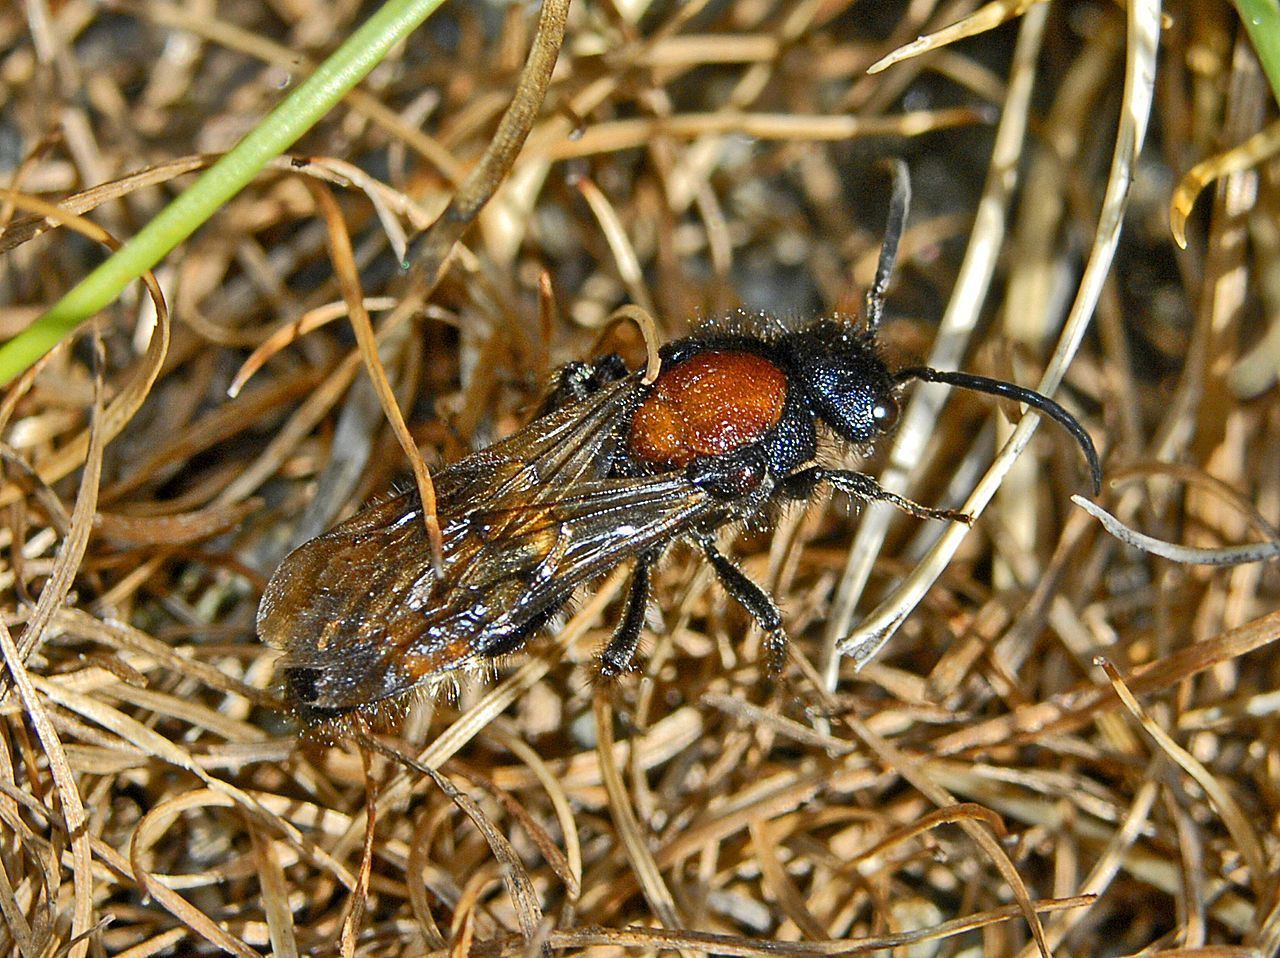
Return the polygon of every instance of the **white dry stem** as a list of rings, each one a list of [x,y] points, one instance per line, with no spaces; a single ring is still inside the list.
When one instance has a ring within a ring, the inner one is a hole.
[[[1153,97],[1160,22],[1160,0],[1137,0],[1129,5],[1125,86],[1113,160],[1095,237],[1075,301],[1038,390],[1050,396],[1061,380],[1086,331],[1114,256],[1130,189],[1134,165],[1144,141]],[[968,528],[952,523],[919,565],[904,580],[864,621],[836,646],[840,653],[853,656],[858,667],[869,661],[892,636],[946,568]],[[1030,412],[1024,416],[986,474],[962,508],[976,517],[990,500],[1007,472],[1030,440],[1040,417]],[[1043,9],[1035,7],[1028,17]]]
[[[1232,566],[1272,559],[1280,558],[1280,541],[1271,541],[1219,548],[1199,548],[1181,545],[1152,537],[1131,528],[1118,518],[1092,502],[1078,495],[1071,500],[1101,522],[1109,533],[1126,544],[1155,555],[1184,564],[1219,566]]]
[[[928,364],[934,368],[955,369],[963,357],[985,301],[1006,231],[1008,206],[1017,182],[1018,163],[1023,150],[1032,87],[1048,8],[1040,4],[1025,15],[1019,32],[1003,114],[997,128],[990,167],[970,239],[951,299],[940,323]],[[867,503],[840,582],[835,593],[824,639],[825,684],[828,691],[834,691],[841,657],[848,645],[853,616],[891,522],[899,513],[894,507],[882,502]],[[887,491],[907,495],[909,479],[923,457],[948,391],[943,387],[921,384],[916,387],[902,417],[887,464],[878,481]],[[858,662],[865,662],[878,646]]]

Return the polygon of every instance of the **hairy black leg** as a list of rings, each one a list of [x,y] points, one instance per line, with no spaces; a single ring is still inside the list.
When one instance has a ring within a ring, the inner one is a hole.
[[[788,640],[782,624],[782,615],[770,596],[718,550],[712,538],[708,536],[699,536],[697,541],[714,570],[722,585],[732,598],[740,604],[756,622],[765,634],[765,643],[771,672],[780,673],[785,665]]]
[[[600,674],[606,678],[616,677],[631,669],[644,623],[650,592],[650,570],[655,557],[651,555],[644,555],[637,558],[630,581],[629,589],[622,616],[614,633],[601,655],[599,664]]]
[[[808,499],[818,484],[824,481],[852,497],[868,501],[882,501],[890,503],[908,514],[921,518],[961,522],[972,526],[973,518],[967,514],[956,510],[944,510],[931,508],[885,490],[870,476],[850,470],[832,470],[819,466],[812,466],[791,475],[779,484],[779,493],[794,499]]]
[[[479,654],[491,658],[496,658],[519,650],[528,640],[549,623],[568,601],[569,593],[556,598],[547,604],[545,608],[509,631],[499,632],[485,637],[476,649]]]

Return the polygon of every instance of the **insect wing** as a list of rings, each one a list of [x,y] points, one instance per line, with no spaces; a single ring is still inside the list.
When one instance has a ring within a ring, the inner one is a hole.
[[[589,480],[577,485],[567,497],[471,511],[459,527],[458,561],[425,607],[414,608],[414,596],[393,614],[390,643],[381,665],[387,696],[400,694],[439,674],[482,662],[516,649],[566,603],[576,588],[630,557],[660,547],[696,523],[711,521],[726,505],[685,480],[681,472],[646,478]]]
[[[637,402],[643,386],[639,374],[608,384],[589,397],[535,419],[516,433],[442,470],[435,481],[440,499],[447,500],[450,514],[460,515],[475,511],[496,508],[506,503],[523,504],[536,489],[554,497],[557,490],[567,489],[583,479],[603,477],[618,441],[620,424]]]
[[[491,510],[472,510],[464,520],[446,526],[447,564],[444,579],[433,592],[426,584],[433,580],[420,519],[400,520],[395,529],[352,548],[373,551],[404,546],[392,538],[396,533],[411,536],[415,574],[392,582],[382,566],[364,601],[378,604],[379,619],[365,615],[344,633],[325,627],[329,648],[295,644],[286,655],[286,680],[300,710],[328,715],[400,695],[436,676],[515,650],[569,600],[575,588],[632,556],[660,547],[696,523],[712,521],[725,504],[688,483],[679,473],[650,478],[589,480],[563,500],[538,501]]]
[[[298,711],[318,716],[337,714],[400,694],[433,675],[458,668],[480,656],[498,654],[504,642],[518,644],[561,606],[575,587],[603,566],[598,554],[609,555],[608,517],[629,503],[647,501],[652,509],[670,486],[658,482],[648,499],[639,490],[623,491],[628,481],[602,480],[619,429],[641,388],[636,376],[606,386],[592,396],[540,418],[508,438],[437,473],[438,512],[443,534],[443,581],[436,580],[416,495],[404,494],[373,505],[291,553],[270,581],[259,612],[258,629],[264,641],[284,649],[283,671],[287,693]],[[615,561],[633,552],[614,548]]]
[[[338,713],[378,698],[385,679],[381,663],[389,628],[388,614],[416,588],[430,588],[433,575],[423,522],[414,497],[403,495],[369,506],[335,528],[307,542],[290,553],[271,578],[259,608],[257,627],[261,640],[285,651],[280,667],[288,699],[295,710],[316,717]],[[445,553],[452,551],[453,543],[446,537]]]
[[[549,605],[553,611],[578,586],[630,558],[662,546],[694,526],[719,521],[726,504],[688,482],[681,471],[650,477],[594,480],[581,483],[567,496],[473,514],[471,521],[504,530],[499,537],[486,541],[456,580],[459,597],[504,594],[513,600],[510,606],[492,607],[487,628],[497,634],[519,629],[526,622],[536,620]],[[517,556],[527,556],[526,562],[512,561]]]

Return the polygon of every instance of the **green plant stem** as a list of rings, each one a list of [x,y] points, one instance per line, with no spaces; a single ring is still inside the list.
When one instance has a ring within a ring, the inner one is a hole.
[[[1280,104],[1280,0],[1234,0],[1237,10],[1278,104]]]
[[[382,60],[391,48],[420,26],[445,0],[387,0],[382,6],[250,133],[124,245],[76,285],[26,329],[0,347],[0,385],[10,382],[85,320],[111,303],[127,284],[152,267],[253,179],[266,163],[289,148]]]

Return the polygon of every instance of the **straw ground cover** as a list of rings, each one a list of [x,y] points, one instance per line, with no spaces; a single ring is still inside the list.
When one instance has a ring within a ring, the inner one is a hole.
[[[303,139],[124,296],[9,386],[0,402],[0,581],[0,947],[14,954],[526,954],[569,951],[811,956],[887,949],[934,955],[1273,954],[1280,943],[1280,761],[1275,542],[1280,536],[1277,113],[1266,75],[1231,5],[1068,3],[572,2],[561,42],[552,11],[461,1],[448,3]],[[971,531],[822,499],[733,538],[747,571],[780,599],[795,648],[780,681],[762,670],[759,637],[691,553],[676,548],[658,571],[641,673],[606,686],[593,680],[593,658],[618,613],[622,575],[596,582],[550,632],[487,678],[412,705],[359,741],[301,732],[282,711],[253,618],[265,580],[286,550],[397,482],[430,486],[418,465],[452,461],[525,422],[555,364],[611,348],[644,362],[642,335],[609,317],[628,303],[654,316],[661,339],[739,305],[794,316],[856,311],[874,266],[887,196],[884,156],[908,160],[916,195],[883,339],[896,363],[928,361],[1056,390],[1104,449],[1108,483],[1097,503],[1144,538],[1123,544],[1069,498],[1087,487],[1070,442],[993,401],[919,388],[894,438],[858,462],[915,499],[983,513]],[[248,130],[370,13],[356,3],[32,2],[0,8],[0,335],[17,335]]]

